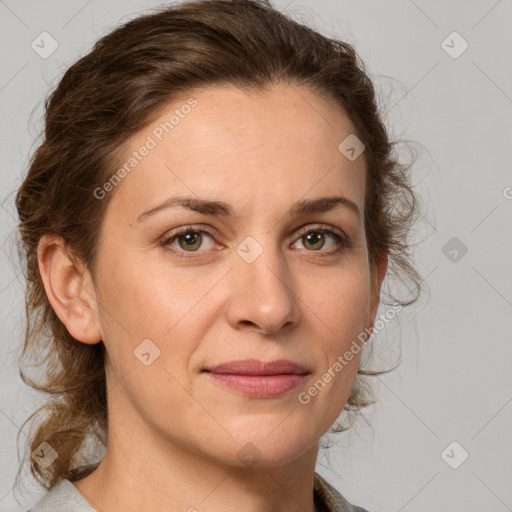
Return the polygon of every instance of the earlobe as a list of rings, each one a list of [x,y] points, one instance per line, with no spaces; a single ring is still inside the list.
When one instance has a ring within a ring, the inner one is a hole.
[[[48,299],[57,315],[72,336],[79,341],[90,344],[95,344],[102,340],[102,334],[99,327],[99,320],[96,305],[96,293],[89,272],[83,263],[74,259],[64,241],[61,237],[45,235],[39,240],[38,249],[38,257],[39,269]]]

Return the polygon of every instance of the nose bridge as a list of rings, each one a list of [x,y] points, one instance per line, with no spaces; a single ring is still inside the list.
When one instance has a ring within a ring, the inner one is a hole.
[[[233,294],[231,302],[231,320],[236,323],[249,321],[267,333],[275,331],[285,324],[296,322],[298,318],[297,296],[294,291],[293,275],[290,271],[286,258],[271,231],[262,231],[254,236],[247,236],[236,248]]]
[[[282,282],[278,278],[285,279],[288,275],[288,271],[285,259],[285,255],[281,253],[281,249],[270,231],[256,237],[248,236],[237,246],[236,253],[241,261],[236,262],[241,274],[246,274],[252,280],[259,280],[264,284],[268,281],[272,282],[277,279],[281,282],[280,286],[284,286]]]

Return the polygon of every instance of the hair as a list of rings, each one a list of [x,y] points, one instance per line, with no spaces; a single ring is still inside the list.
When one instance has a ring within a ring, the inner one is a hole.
[[[258,92],[280,83],[304,87],[344,108],[360,140],[365,144],[366,180],[364,223],[370,267],[375,265],[378,255],[387,252],[389,260],[386,280],[394,276],[414,284],[408,298],[398,299],[388,292],[389,304],[410,305],[418,299],[423,284],[412,260],[410,234],[417,215],[418,199],[412,187],[409,172],[412,166],[401,163],[396,152],[397,141],[391,140],[382,121],[373,83],[351,44],[324,36],[278,11],[265,0],[202,0],[170,5],[131,20],[99,39],[90,52],[71,66],[45,101],[44,130],[41,142],[30,158],[27,174],[16,195],[20,237],[18,249],[26,281],[25,310],[27,321],[20,361],[32,356],[41,374],[34,380],[20,364],[21,379],[30,387],[49,395],[46,402],[29,416],[22,426],[44,412],[44,417],[28,435],[24,454],[30,465],[30,473],[49,491],[60,479],[79,480],[94,470],[98,462],[83,466],[88,460],[83,447],[94,438],[106,446],[108,434],[107,398],[103,343],[85,344],[72,337],[49,303],[39,270],[37,248],[42,235],[62,237],[74,257],[84,262],[93,277],[102,220],[113,191],[100,201],[93,193],[112,176],[127,139],[149,124],[163,107],[179,97],[212,84],[234,85],[248,92]],[[350,415],[374,402],[367,377],[387,372],[365,369],[362,363],[343,412]],[[46,468],[29,456],[45,441],[58,453],[58,458]],[[340,433],[349,428],[339,424],[331,431]]]

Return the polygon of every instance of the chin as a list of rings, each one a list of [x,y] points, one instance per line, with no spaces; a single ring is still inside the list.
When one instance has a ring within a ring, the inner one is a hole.
[[[234,437],[214,444],[218,449],[216,455],[229,465],[240,467],[270,468],[282,466],[292,462],[314,445],[317,440],[312,434],[311,427],[302,429],[293,421],[286,425],[286,419],[280,426],[278,421],[271,426],[252,421],[251,428],[243,430],[228,430]]]

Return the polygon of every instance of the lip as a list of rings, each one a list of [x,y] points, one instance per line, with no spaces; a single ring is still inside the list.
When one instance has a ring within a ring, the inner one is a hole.
[[[298,375],[302,374],[305,375],[309,373],[307,370],[298,364],[288,360],[282,359],[269,362],[265,362],[253,359],[242,360],[226,362],[218,365],[205,368],[205,370],[213,373],[222,374],[251,375],[267,376],[272,375],[293,374]]]
[[[265,362],[252,359],[250,360],[231,361],[207,368],[203,370],[211,379],[220,384],[247,396],[261,398],[272,398],[284,395],[302,383],[309,372],[301,366],[288,360],[281,360]]]

